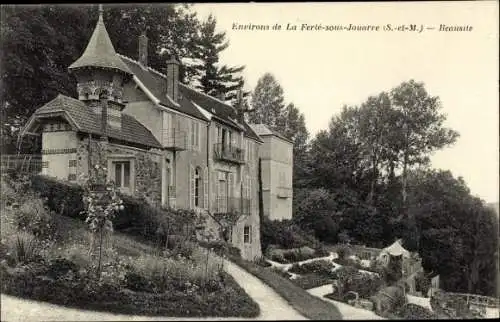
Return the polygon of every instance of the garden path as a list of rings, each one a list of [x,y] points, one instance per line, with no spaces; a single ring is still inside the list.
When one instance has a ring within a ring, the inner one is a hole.
[[[206,317],[202,318],[154,317],[125,315],[75,309],[47,303],[28,300],[1,294],[1,320],[13,322],[18,321],[104,321],[208,321],[255,320],[305,320],[306,318],[299,313],[271,288],[262,282],[257,278],[231,262],[225,260],[225,269],[238,283],[260,307],[261,313],[256,319],[233,318],[220,318]]]
[[[268,262],[274,267],[287,271],[296,263],[300,265],[311,262],[321,260],[330,260],[330,261],[337,258],[339,256],[335,253],[331,252],[329,256],[323,257],[312,258],[310,259],[294,263],[284,264],[268,259],[265,260]]]
[[[344,303],[323,297],[327,294],[332,292],[332,288],[330,284],[307,290],[310,294],[315,296],[323,300],[331,303],[335,305],[338,309],[342,315],[342,319],[349,320],[384,320],[384,318],[377,315],[373,312],[368,310],[363,309],[354,307],[345,303]]]

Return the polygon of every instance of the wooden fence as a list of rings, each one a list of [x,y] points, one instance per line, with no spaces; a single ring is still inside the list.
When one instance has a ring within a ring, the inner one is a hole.
[[[22,173],[40,173],[42,170],[43,164],[41,155],[29,154],[2,154],[0,157],[0,170],[3,174],[8,171],[14,171]]]

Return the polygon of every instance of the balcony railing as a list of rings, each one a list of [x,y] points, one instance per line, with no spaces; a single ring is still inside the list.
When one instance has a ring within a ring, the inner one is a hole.
[[[185,132],[180,130],[165,130],[163,133],[163,145],[167,150],[178,151],[186,150],[188,147],[187,140],[188,138]]]
[[[245,150],[240,148],[229,145],[228,144],[216,143],[214,146],[214,151],[215,159],[225,161],[237,163],[241,164],[245,163]]]
[[[277,194],[278,198],[288,198],[292,197],[292,189],[293,188],[289,187],[278,186],[277,189]]]
[[[250,199],[245,198],[227,197],[217,197],[214,212],[217,213],[239,213],[243,215],[250,215]]]

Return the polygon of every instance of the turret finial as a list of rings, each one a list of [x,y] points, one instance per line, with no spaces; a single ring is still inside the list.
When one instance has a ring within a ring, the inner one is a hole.
[[[99,19],[102,19],[103,13],[103,8],[102,4],[99,4],[98,9],[99,15]]]

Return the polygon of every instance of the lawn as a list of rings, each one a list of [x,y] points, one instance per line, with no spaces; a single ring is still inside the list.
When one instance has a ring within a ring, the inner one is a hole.
[[[232,256],[228,258],[233,262],[258,278],[272,288],[300,313],[307,318],[317,320],[321,320],[342,319],[342,316],[335,306],[320,299],[310,294],[305,290],[286,278],[275,272],[270,268],[263,267],[251,262]]]
[[[1,291],[5,294],[77,308],[126,314],[157,316],[200,317],[257,317],[260,308],[224,269],[220,258],[213,253],[198,246],[194,241],[186,240],[169,249],[155,247],[141,240],[116,232],[109,234],[105,240],[100,275],[96,269],[96,251],[89,252],[93,240],[86,224],[80,220],[63,216],[47,209],[45,201],[31,192],[21,193],[2,179],[1,231],[2,237],[0,248]],[[3,201],[9,200],[10,205],[14,198],[18,207],[12,207]]]

